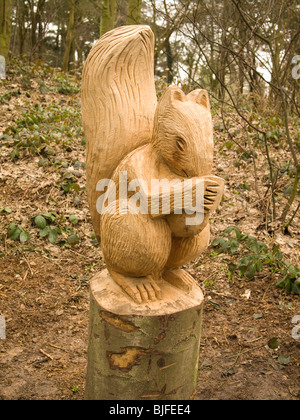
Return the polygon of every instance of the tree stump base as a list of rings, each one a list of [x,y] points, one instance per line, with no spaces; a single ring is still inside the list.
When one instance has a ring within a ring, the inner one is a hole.
[[[91,282],[90,318],[86,394],[86,400],[190,400],[197,386],[203,304],[204,300],[202,290],[195,284],[191,293],[186,293],[163,281],[159,285],[162,290],[162,300],[140,305],[133,302],[112,279],[109,273],[105,270],[94,277]]]

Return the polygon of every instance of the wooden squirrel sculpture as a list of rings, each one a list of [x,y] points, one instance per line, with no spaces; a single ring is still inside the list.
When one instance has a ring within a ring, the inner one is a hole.
[[[210,235],[209,216],[219,205],[223,196],[224,180],[211,175],[213,162],[213,127],[208,93],[204,90],[195,90],[186,96],[178,86],[170,86],[157,104],[154,77],[154,36],[149,26],[122,26],[106,34],[95,44],[85,64],[82,85],[82,111],[85,135],[87,140],[87,187],[90,210],[95,231],[101,245],[108,270],[111,276],[127,295],[140,304],[163,299],[162,284],[166,281],[188,293],[196,282],[185,270],[180,268],[199,256],[209,245]],[[192,202],[195,203],[197,186],[201,183],[204,194],[204,204],[198,224],[187,224],[187,219],[193,217],[189,211],[178,211],[174,191],[185,184],[188,180],[192,182]],[[146,199],[148,211],[137,211],[131,202],[137,192],[131,185],[137,180],[143,180]],[[164,211],[162,203],[163,195],[161,189],[154,191],[153,180],[166,180],[171,182],[169,212]],[[103,200],[99,209],[99,198],[105,194],[98,185],[101,180],[111,180],[115,199],[109,200],[115,211],[107,211],[107,201]],[[120,183],[124,177],[128,195],[120,199]],[[100,210],[106,206],[106,211]]]

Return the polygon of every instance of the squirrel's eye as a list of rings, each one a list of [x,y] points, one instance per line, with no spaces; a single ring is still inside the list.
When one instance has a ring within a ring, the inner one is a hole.
[[[177,137],[176,141],[176,145],[179,150],[183,152],[184,150],[185,152],[186,144],[185,140],[179,137]]]

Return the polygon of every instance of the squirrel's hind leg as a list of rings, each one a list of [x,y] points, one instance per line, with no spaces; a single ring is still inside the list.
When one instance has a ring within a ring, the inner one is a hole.
[[[188,293],[192,291],[195,281],[190,274],[185,271],[185,270],[178,268],[177,269],[169,270],[170,271],[165,271],[163,275],[163,279],[171,284],[176,287]]]
[[[151,301],[162,300],[162,295],[160,287],[157,285],[156,281],[149,277],[137,278],[125,276],[110,269],[110,273],[113,279],[135,302],[139,304],[144,303]]]
[[[200,256],[202,252],[208,248],[210,239],[210,226],[208,223],[204,230],[199,234],[193,237],[185,238],[173,238],[172,243],[172,248],[169,259],[166,265],[166,270],[163,275],[163,279],[175,286],[187,292],[191,291],[195,282],[192,276],[184,270],[180,268],[191,261]]]
[[[170,255],[172,244],[172,238],[170,229],[166,221],[162,220],[153,220],[149,215],[137,214],[132,214],[129,209],[128,213],[107,214],[101,215],[101,244],[104,257],[107,264],[108,270],[114,280],[134,301],[139,303],[157,300],[161,298],[160,289],[158,284],[162,273]]]

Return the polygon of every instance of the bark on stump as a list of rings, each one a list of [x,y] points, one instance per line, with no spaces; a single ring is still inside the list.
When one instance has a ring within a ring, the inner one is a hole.
[[[202,316],[204,298],[201,289],[197,286],[188,294],[163,281],[160,285],[163,295],[163,301],[140,305],[136,304],[128,298],[124,294],[111,278],[108,272],[104,271],[93,278],[91,284],[90,318],[86,400],[186,400],[190,399],[197,386]]]

